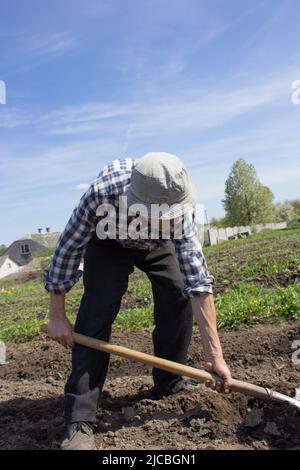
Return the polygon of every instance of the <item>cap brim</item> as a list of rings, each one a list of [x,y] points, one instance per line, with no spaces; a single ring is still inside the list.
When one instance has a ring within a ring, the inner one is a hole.
[[[194,205],[193,201],[190,195],[183,200],[178,203],[173,204],[169,206],[166,204],[159,204],[161,210],[157,214],[157,211],[153,211],[152,206],[158,203],[150,203],[142,201],[136,197],[129,186],[126,191],[121,195],[127,197],[127,206],[129,207],[135,204],[140,204],[144,205],[147,209],[150,218],[156,219],[167,220],[178,218],[188,211],[190,211],[193,209]]]

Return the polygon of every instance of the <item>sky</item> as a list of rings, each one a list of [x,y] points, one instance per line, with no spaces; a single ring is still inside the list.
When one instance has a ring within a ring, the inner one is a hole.
[[[231,0],[113,0],[0,0],[0,80],[6,85],[6,104],[0,104],[0,198],[1,218],[0,243],[8,244],[27,233],[34,233],[39,226],[61,231],[85,190],[110,160],[122,157],[138,158],[150,151],[163,151],[176,154],[183,160],[198,191],[198,202],[204,204],[209,218],[223,216],[224,183],[235,160],[242,158],[254,165],[261,182],[271,188],[276,202],[299,197],[300,167],[300,105],[292,102],[292,84],[300,78],[300,9],[298,0],[254,0],[247,2]]]

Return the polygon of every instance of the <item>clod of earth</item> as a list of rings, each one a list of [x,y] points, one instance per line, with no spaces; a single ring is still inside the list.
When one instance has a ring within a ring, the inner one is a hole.
[[[247,428],[254,428],[261,424],[263,420],[263,410],[261,409],[255,409],[251,411],[250,412],[247,416],[246,415],[245,426]]]

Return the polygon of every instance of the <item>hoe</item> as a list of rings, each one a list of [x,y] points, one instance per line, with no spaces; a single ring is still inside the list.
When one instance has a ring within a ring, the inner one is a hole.
[[[121,346],[93,338],[73,332],[74,341],[83,346],[136,361],[173,373],[190,378],[199,382],[204,383],[208,380],[216,380],[222,382],[223,379],[216,374],[172,361],[161,358]],[[273,390],[242,381],[233,379],[232,391],[242,393],[266,401],[286,402],[300,410],[300,402],[297,397],[296,399]],[[47,334],[47,325],[42,325],[41,330]]]

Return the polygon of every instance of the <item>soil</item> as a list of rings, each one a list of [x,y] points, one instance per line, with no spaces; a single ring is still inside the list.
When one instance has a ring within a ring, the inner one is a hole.
[[[235,393],[228,395],[219,394],[199,384],[194,390],[182,392],[159,400],[151,400],[150,393],[152,385],[151,369],[146,366],[112,356],[108,376],[97,413],[96,440],[99,449],[300,449],[300,412],[287,404],[267,403]],[[29,343],[23,344],[7,343],[7,365],[0,365],[0,449],[57,449],[64,429],[63,416],[63,387],[70,370],[70,352],[44,337]],[[300,337],[299,324],[292,322],[282,324],[267,325],[263,324],[238,331],[221,331],[220,334],[226,358],[236,378],[272,388],[283,393],[293,396],[300,382],[300,366],[292,363],[292,342]],[[145,331],[115,333],[112,340],[117,343],[152,354],[151,331]],[[199,333],[195,330],[189,352],[188,364],[201,367],[202,356]]]

